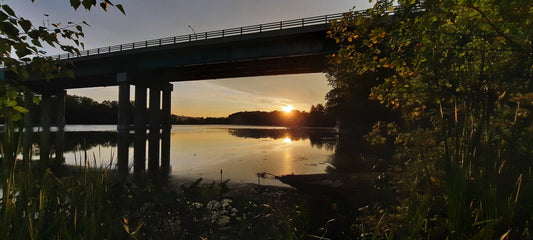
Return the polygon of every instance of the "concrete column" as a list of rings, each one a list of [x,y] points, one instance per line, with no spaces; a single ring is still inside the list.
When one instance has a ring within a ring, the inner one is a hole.
[[[129,172],[128,166],[129,136],[129,119],[130,97],[130,86],[125,72],[117,73],[117,81],[119,85],[119,95],[118,118],[118,124],[117,128],[118,132],[118,148],[117,152],[118,162],[118,170],[120,178],[125,178]]]
[[[148,155],[148,171],[151,176],[155,176],[158,174],[159,162],[159,150],[160,128],[160,91],[159,86],[150,86],[149,111],[149,123],[150,125]]]
[[[49,166],[49,162],[50,148],[51,145],[50,140],[51,114],[51,95],[48,93],[43,93],[42,98],[40,103],[41,107],[41,116],[40,120],[41,122],[40,145],[40,164],[43,169]]]
[[[34,98],[33,92],[29,91],[30,90],[25,90],[24,95],[24,100],[25,108],[29,110],[24,116],[24,124],[23,147],[23,159],[25,163],[29,163],[31,159],[32,155],[33,137],[33,96]]]
[[[171,92],[173,89],[173,84],[169,84],[163,88],[162,97],[161,126],[162,124],[161,148],[161,167],[163,173],[170,173],[170,148],[171,144],[170,137],[171,125],[170,121],[171,115]]]
[[[134,154],[134,176],[141,176],[145,170],[146,154],[146,141],[147,133],[146,135],[147,115],[147,106],[146,108],[147,100],[147,88],[144,86],[136,85],[135,88],[135,127]]]
[[[56,112],[57,116],[56,123],[57,130],[56,137],[56,144],[55,148],[56,156],[56,162],[54,163],[60,164],[64,162],[64,155],[63,157],[64,152],[65,130],[64,132],[65,124],[65,103],[66,89],[57,93],[56,98]]]

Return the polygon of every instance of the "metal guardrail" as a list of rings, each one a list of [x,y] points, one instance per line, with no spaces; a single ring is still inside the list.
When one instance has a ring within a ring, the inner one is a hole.
[[[111,46],[87,50],[80,51],[80,54],[73,54],[69,53],[65,54],[51,56],[52,58],[61,60],[110,53],[145,48],[189,42],[232,36],[236,36],[254,33],[302,27],[323,24],[327,24],[332,21],[340,19],[344,13],[338,13],[336,14],[332,14],[320,16],[299,19],[268,23],[234,28],[198,33],[164,38],[142,41]]]

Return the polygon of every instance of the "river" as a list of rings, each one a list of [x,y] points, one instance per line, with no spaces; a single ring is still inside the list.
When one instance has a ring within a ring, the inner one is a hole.
[[[325,173],[331,161],[335,148],[335,130],[330,128],[313,128],[291,129],[283,127],[268,127],[225,125],[173,125],[171,133],[171,145],[170,156],[171,171],[170,176],[180,179],[189,179],[193,180],[201,177],[209,181],[219,181],[222,173],[223,180],[230,179],[230,183],[258,183],[257,173],[265,172],[273,175]],[[66,148],[65,157],[66,164],[73,165],[85,164],[86,159],[91,165],[102,166],[113,166],[116,161],[116,125],[67,125],[65,129]],[[260,179],[261,184],[283,186],[284,184],[274,179]],[[133,147],[130,147],[130,166],[133,162]]]

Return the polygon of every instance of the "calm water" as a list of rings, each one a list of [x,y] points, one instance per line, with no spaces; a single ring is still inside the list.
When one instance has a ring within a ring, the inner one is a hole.
[[[324,173],[330,164],[330,160],[334,152],[335,137],[333,129],[305,129],[293,130],[280,127],[266,127],[223,125],[176,125],[172,127],[171,138],[171,176],[183,179],[196,179],[200,177],[209,180],[220,180],[220,170],[223,170],[223,178],[235,183],[258,183],[257,173],[266,172],[275,175]],[[66,151],[65,156],[67,164],[84,164],[85,159],[89,159],[92,165],[108,165],[116,160],[116,126],[110,125],[87,126],[83,125],[67,125],[66,130]],[[276,180],[266,179],[261,179],[261,184],[276,185],[284,185]],[[133,148],[130,148],[130,165],[132,164]]]

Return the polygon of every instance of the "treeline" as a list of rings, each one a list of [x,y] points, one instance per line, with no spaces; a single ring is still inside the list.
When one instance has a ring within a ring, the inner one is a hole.
[[[326,110],[326,108],[321,104],[311,106],[310,112],[294,110],[290,112],[278,111],[273,111],[269,112],[263,111],[245,111],[234,113],[225,118],[201,117],[185,117],[172,115],[171,122],[173,124],[223,124],[246,125],[269,126],[292,126],[321,127],[331,127],[335,126],[336,121]]]
[[[65,100],[65,120],[67,124],[115,124],[119,121],[117,119],[118,117],[118,101],[104,101],[100,103],[90,98],[79,96],[74,95],[70,96],[67,96]],[[130,119],[134,120],[133,119],[133,111],[129,111],[130,113]]]
[[[72,95],[67,95],[65,98],[65,120],[66,124],[117,124],[118,101],[108,101],[98,102],[91,98],[87,97]],[[52,112],[52,123],[56,124],[57,108],[57,99],[53,96],[51,100]],[[37,124],[40,122],[40,116],[41,112],[39,107],[34,105],[32,109],[34,123]],[[133,111],[130,111],[130,119],[133,119]]]
[[[234,113],[226,117],[190,117],[171,115],[171,124],[228,124],[251,125],[280,126],[299,126],[318,127],[335,126],[335,120],[327,113],[326,108],[321,104],[311,106],[310,112],[294,110],[290,112],[276,111],[269,112],[259,111],[246,111]],[[87,97],[72,95],[67,95],[65,99],[65,118],[66,124],[117,124],[118,101],[108,101],[98,102],[91,98]],[[40,114],[40,109],[35,106],[34,113],[34,122],[39,124]],[[57,116],[56,99],[52,98],[52,116]],[[132,124],[134,119],[133,113],[134,103],[132,101],[129,118]],[[54,124],[56,119],[51,119]]]
[[[318,104],[317,106],[312,106],[309,112],[294,110],[290,112],[279,111],[265,112],[258,111],[248,112],[242,112],[234,113],[228,116],[227,120],[229,124],[252,125],[279,126],[299,126],[318,127],[335,126],[335,120],[329,116],[322,105]]]

